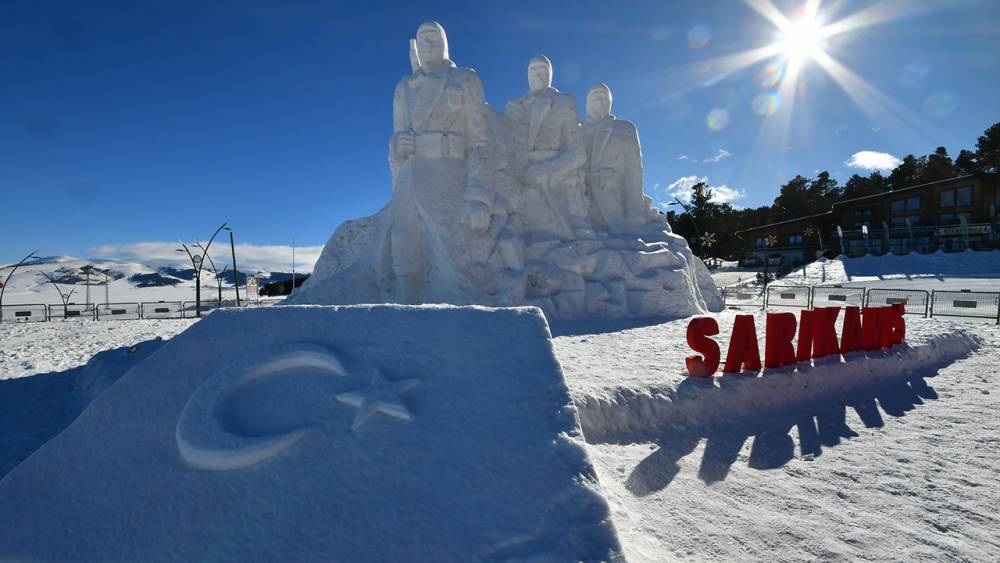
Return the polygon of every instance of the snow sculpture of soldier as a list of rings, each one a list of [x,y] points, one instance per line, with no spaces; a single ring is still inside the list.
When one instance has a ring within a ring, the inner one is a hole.
[[[643,178],[642,157],[638,135],[635,127],[631,122],[618,119],[611,114],[612,94],[608,86],[600,82],[589,90],[586,100],[587,117],[583,125],[583,137],[587,155],[586,182],[592,223],[614,234],[630,232],[649,223],[651,215],[650,200],[643,192]]]
[[[396,87],[393,100],[393,128],[389,156],[393,179],[392,195],[388,208],[388,226],[381,239],[378,254],[382,280],[391,280],[400,301],[407,303],[454,299],[489,281],[496,269],[489,261],[503,225],[502,220],[492,220],[495,191],[487,177],[486,146],[489,141],[488,121],[482,83],[474,70],[458,67],[449,59],[447,39],[444,29],[437,22],[426,22],[418,28],[415,44],[411,41],[411,62],[415,67],[413,74],[402,79]],[[445,294],[435,294],[433,290],[446,290]]]
[[[565,241],[575,240],[577,231],[587,228],[587,200],[581,171],[586,155],[582,142],[577,104],[571,96],[561,93],[552,86],[552,65],[548,58],[538,54],[529,61],[528,72],[529,92],[507,104],[505,113],[513,129],[515,166],[523,186],[522,201],[518,209],[525,231],[535,238],[549,236]]]

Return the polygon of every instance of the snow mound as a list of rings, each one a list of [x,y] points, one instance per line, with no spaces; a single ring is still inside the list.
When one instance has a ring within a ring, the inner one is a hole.
[[[882,351],[853,353],[777,369],[766,369],[760,377],[750,374],[730,374],[710,379],[687,378],[675,385],[662,385],[645,388],[623,387],[609,389],[600,394],[579,396],[576,401],[587,442],[593,443],[618,443],[623,444],[655,441],[668,432],[679,428],[700,429],[771,422],[806,405],[829,404],[855,404],[873,388],[921,377],[968,355],[980,347],[980,339],[959,329],[949,334],[930,335],[923,343],[912,345],[902,344]]]
[[[163,340],[157,339],[99,352],[84,365],[65,370],[16,379],[0,379],[0,478],[73,422],[92,400],[114,384],[124,373],[156,351],[163,345]]]
[[[996,281],[1000,268],[1000,251],[970,251],[948,253],[940,251],[930,254],[883,255],[849,258],[842,255],[832,259],[822,258],[792,272],[780,280],[780,284],[809,285],[825,285],[879,281],[900,282],[919,280],[931,282],[947,278],[991,278],[994,282],[994,291],[1000,287]]]
[[[217,311],[170,341],[94,400],[75,422],[0,480],[0,530],[19,530],[0,541],[0,560],[238,560],[242,561],[537,560],[620,560],[619,542],[586,451],[575,412],[540,311],[532,308],[494,310],[475,307],[316,306]]]

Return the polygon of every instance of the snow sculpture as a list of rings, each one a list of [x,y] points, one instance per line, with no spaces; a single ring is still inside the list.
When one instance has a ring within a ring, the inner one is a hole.
[[[587,157],[582,143],[577,105],[571,96],[559,92],[551,84],[553,70],[550,60],[542,54],[531,59],[528,68],[529,92],[507,104],[505,111],[515,137],[514,165],[519,179],[522,197],[520,213],[526,234],[569,241],[577,238],[576,232],[586,228],[587,202],[581,169]]]
[[[0,479],[0,561],[396,561],[623,561],[621,547],[585,445],[573,403],[554,352],[546,321],[537,309],[383,305],[336,307],[285,307],[217,311],[169,341],[119,379],[62,432]]]
[[[612,95],[608,86],[601,83],[593,86],[587,94],[586,105],[587,116],[583,126],[583,136],[587,156],[586,179],[587,191],[590,197],[591,218],[596,225],[600,225],[613,233],[627,232],[633,227],[645,224],[650,218],[650,200],[643,194],[642,187],[643,174],[641,153],[637,131],[631,122],[620,120],[611,114]]]
[[[581,127],[576,101],[552,87],[552,62],[542,54],[535,57],[528,64],[529,92],[507,104],[503,114],[486,105],[481,82],[474,70],[458,67],[449,58],[447,38],[439,23],[422,23],[410,45],[411,74],[400,80],[393,98],[394,131],[388,147],[394,188],[388,205],[373,216],[342,224],[327,243],[310,279],[287,300],[288,304],[415,303],[435,302],[497,306],[535,305],[551,319],[565,320],[689,315],[722,309],[721,299],[705,267],[642,192],[641,152],[635,126],[610,114],[612,94],[604,84],[593,87],[587,97],[587,119]]]

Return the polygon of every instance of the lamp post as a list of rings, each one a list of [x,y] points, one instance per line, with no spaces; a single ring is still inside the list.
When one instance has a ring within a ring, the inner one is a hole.
[[[215,232],[209,240],[207,244],[203,247],[199,242],[192,245],[202,250],[200,255],[193,254],[185,243],[180,242],[182,249],[177,249],[177,252],[185,252],[191,261],[195,271],[196,283],[196,316],[201,318],[201,311],[200,302],[201,304],[200,286],[201,270],[204,264],[204,257],[208,255],[208,251],[212,243],[221,230],[229,230],[227,223],[223,223]]]
[[[709,255],[709,259],[710,263],[713,260],[711,254],[711,249],[714,245],[716,241],[714,233],[706,233],[699,238],[699,248],[706,248]]]
[[[67,315],[69,300],[71,296],[74,292],[75,288],[71,289],[69,293],[64,294],[61,289],[53,278],[44,272],[39,273],[44,277],[55,287],[57,292],[59,295],[64,307],[63,316],[64,320],[66,319]]]
[[[237,308],[240,306],[239,283],[239,272],[237,266],[234,239],[234,234],[231,228],[228,228],[231,247],[232,261],[232,266],[234,274],[234,282],[236,301]]]
[[[218,308],[222,308],[222,279],[220,278],[220,274],[214,264],[214,261],[208,253],[204,252],[203,256],[207,258],[215,276],[218,289],[217,298]],[[195,243],[194,246],[205,251],[199,243]],[[227,264],[221,274],[223,275],[228,268]]]
[[[768,235],[765,239],[764,267],[763,276],[763,292],[764,302],[763,307],[766,307],[768,277],[769,279],[768,268],[769,257],[767,249],[771,248],[776,244],[777,240],[774,235]]]
[[[6,288],[9,284],[9,282],[15,271],[25,262],[32,258],[36,257],[34,252],[32,252],[26,256],[16,264],[2,267],[0,270],[8,268],[12,268],[11,272],[8,274],[0,288],[0,322],[2,322],[3,313],[2,312],[3,294]]]

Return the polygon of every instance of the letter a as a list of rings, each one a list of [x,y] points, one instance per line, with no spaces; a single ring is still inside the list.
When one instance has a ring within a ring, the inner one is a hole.
[[[863,350],[862,328],[860,310],[858,306],[850,306],[846,308],[842,332],[841,343],[840,348],[842,353],[846,353],[859,351]]]
[[[723,371],[727,373],[740,373],[742,366],[749,371],[757,371],[761,369],[761,363],[754,323],[754,315],[737,315],[734,324],[726,361]]]
[[[717,371],[721,355],[718,343],[707,336],[719,334],[718,322],[713,317],[698,317],[691,320],[687,329],[687,339],[689,347],[694,351],[703,354],[704,358],[697,355],[686,356],[685,361],[689,376],[696,377],[709,377]]]
[[[794,347],[792,343],[795,334],[797,322],[794,313],[785,312],[783,313],[768,313],[766,319],[765,364],[766,368],[774,368],[795,363],[796,359]]]

